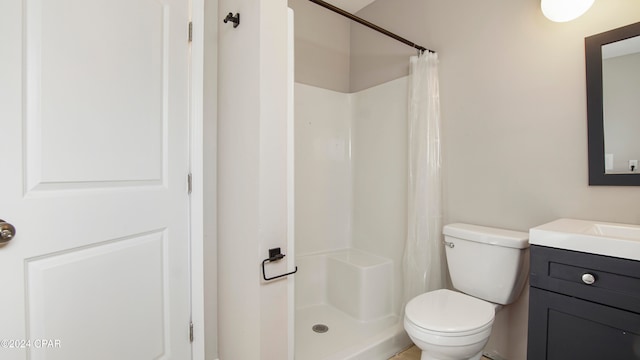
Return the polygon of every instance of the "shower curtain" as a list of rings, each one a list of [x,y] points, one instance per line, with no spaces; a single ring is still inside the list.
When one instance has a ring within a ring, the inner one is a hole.
[[[404,286],[404,303],[423,292],[443,288],[443,248],[441,244],[442,216],[441,204],[442,194],[440,140],[440,119],[438,69],[438,58],[436,53],[427,52],[410,58],[408,115],[409,143],[408,155],[409,159],[408,176],[408,208],[407,235],[403,258]]]

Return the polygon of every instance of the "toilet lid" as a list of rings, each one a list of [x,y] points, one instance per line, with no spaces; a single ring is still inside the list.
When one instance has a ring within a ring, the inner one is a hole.
[[[493,321],[495,314],[495,310],[492,304],[465,294],[445,289],[441,289],[423,294],[414,298],[406,305],[405,312],[407,318],[416,325],[425,329],[441,332],[461,332],[468,331],[483,327]]]

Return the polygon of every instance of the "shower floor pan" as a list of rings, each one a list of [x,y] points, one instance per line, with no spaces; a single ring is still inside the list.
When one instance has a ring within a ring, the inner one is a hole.
[[[296,258],[299,271],[296,276],[295,353],[295,360],[385,360],[409,345],[410,341],[402,327],[402,322],[393,309],[392,295],[393,291],[393,265],[392,260],[353,249],[345,249],[317,254],[299,256]]]
[[[392,315],[373,321],[362,322],[329,305],[317,305],[297,309],[296,313],[295,348],[295,360],[384,360],[388,359],[399,351],[409,346],[411,342],[404,331],[397,315]],[[328,330],[322,333],[314,332],[313,325],[327,325]]]

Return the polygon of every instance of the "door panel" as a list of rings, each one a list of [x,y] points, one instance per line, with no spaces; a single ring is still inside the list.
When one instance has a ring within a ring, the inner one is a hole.
[[[0,135],[0,151],[5,169],[0,177],[0,217],[17,227],[16,237],[0,248],[0,280],[4,286],[0,302],[0,338],[13,340],[13,348],[0,343],[0,359],[24,359],[188,359],[192,356],[189,338],[189,245],[187,175],[189,168],[189,86],[188,1],[178,0],[8,0],[0,2]]]
[[[163,303],[164,289],[168,287],[166,263],[163,256],[167,238],[163,230],[154,233],[137,235],[59,254],[53,254],[26,260],[27,339],[60,339],[61,351],[56,351],[68,359],[82,359],[87,353],[108,354],[112,358],[158,359],[166,352],[164,324],[171,317],[165,316],[168,312]],[[136,338],[144,333],[145,342],[137,344],[127,340]],[[34,352],[32,359],[44,359],[48,358],[41,352]],[[95,338],[109,340],[96,343]]]
[[[111,186],[128,181],[161,181],[164,162],[162,149],[166,147],[163,131],[167,120],[167,96],[166,91],[169,61],[168,25],[169,7],[155,0],[111,1],[107,4],[77,0],[57,1],[31,0],[26,3],[24,15],[26,26],[24,69],[26,81],[25,98],[27,161],[27,189],[56,184],[65,188],[86,187],[89,182],[99,182],[101,186]]]

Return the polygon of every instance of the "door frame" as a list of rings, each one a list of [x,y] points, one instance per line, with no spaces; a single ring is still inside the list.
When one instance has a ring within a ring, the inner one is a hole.
[[[190,141],[190,155],[189,155],[191,179],[190,214],[190,277],[191,319],[193,326],[192,360],[205,360],[204,301],[204,185],[204,155],[203,122],[204,93],[203,85],[204,71],[204,0],[191,0],[191,11],[192,33],[190,67],[190,117],[189,127]],[[215,183],[210,185],[216,187]],[[209,139],[210,142],[216,139]]]

